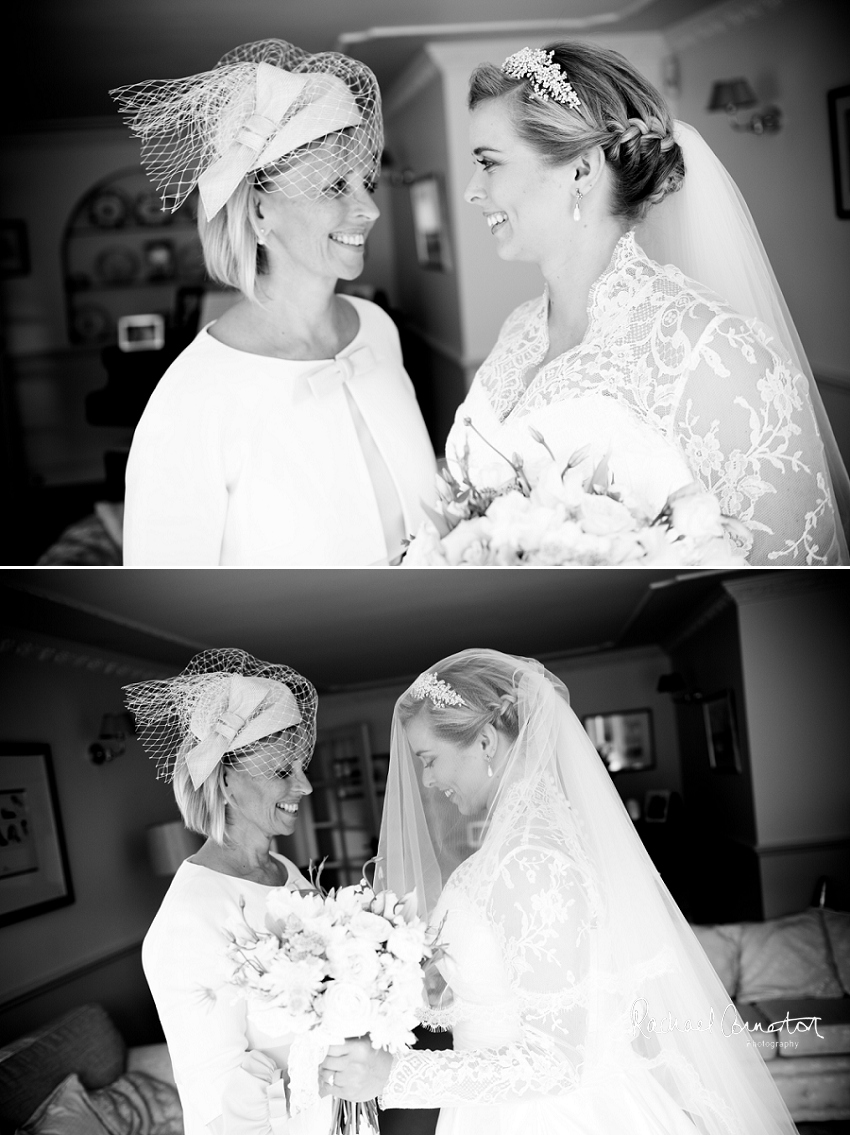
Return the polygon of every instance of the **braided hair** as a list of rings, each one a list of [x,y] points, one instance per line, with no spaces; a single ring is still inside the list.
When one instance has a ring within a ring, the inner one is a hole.
[[[673,135],[673,118],[661,94],[618,52],[586,43],[549,44],[553,62],[560,66],[582,103],[577,110],[551,100],[543,103],[533,96],[533,88],[527,79],[513,79],[490,63],[480,64],[471,75],[468,105],[471,110],[487,99],[507,96],[513,124],[519,136],[552,165],[565,164],[595,146],[601,146],[612,177],[612,213],[632,225],[643,219],[650,207],[681,187],[685,172],[681,150]]]
[[[416,717],[423,714],[436,735],[463,748],[470,746],[486,726],[490,724],[513,741],[519,734],[518,704],[514,668],[510,659],[504,662],[495,659],[481,660],[473,669],[464,658],[436,667],[437,677],[448,684],[463,700],[463,706],[450,705],[437,708],[429,698],[417,698],[410,691],[400,699],[397,708],[402,725]]]

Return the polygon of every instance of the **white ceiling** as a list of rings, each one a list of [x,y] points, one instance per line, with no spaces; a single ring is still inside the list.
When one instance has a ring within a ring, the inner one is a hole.
[[[52,635],[181,667],[196,650],[209,646],[239,646],[264,659],[292,664],[323,689],[377,682],[416,673],[454,650],[485,645],[519,655],[548,656],[660,641],[674,620],[719,589],[719,580],[740,573],[602,569],[406,571],[328,570],[67,570],[9,569],[0,579],[0,625]]]
[[[29,0],[4,13],[7,64],[2,70],[5,128],[20,128],[23,122],[115,115],[114,107],[106,92],[112,87],[149,78],[172,78],[210,69],[224,52],[242,43],[266,37],[282,37],[310,51],[345,50],[372,66],[384,91],[424,41],[474,35],[527,34],[530,43],[543,43],[557,36],[609,30],[660,30],[712,4],[716,0],[142,0]]]

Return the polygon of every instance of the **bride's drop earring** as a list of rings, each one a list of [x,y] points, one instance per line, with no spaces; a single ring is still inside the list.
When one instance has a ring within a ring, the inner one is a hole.
[[[576,201],[573,213],[573,217],[574,221],[579,222],[581,218],[580,207],[582,196],[581,190],[577,189],[576,192]]]
[[[493,774],[492,761],[492,756],[486,756],[485,760],[487,764],[487,774],[488,778],[492,778]]]

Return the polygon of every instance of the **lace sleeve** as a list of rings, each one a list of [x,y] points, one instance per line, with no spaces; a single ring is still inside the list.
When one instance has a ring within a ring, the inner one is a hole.
[[[764,331],[733,315],[721,315],[710,323],[696,345],[691,369],[684,383],[674,419],[676,432],[695,477],[718,496],[724,512],[743,521],[754,533],[754,545],[749,558],[751,564],[794,565],[836,563],[835,518],[823,452],[804,376],[794,370],[790,361],[772,348]]]
[[[589,923],[588,904],[582,877],[568,856],[560,852],[527,848],[512,853],[502,861],[486,907],[486,918],[499,941],[514,1003],[505,1007],[505,1013],[517,1012],[521,1025],[521,1039],[494,1049],[455,1050],[451,1052],[413,1051],[396,1057],[381,1102],[382,1107],[419,1108],[498,1103],[518,1097],[568,1093],[575,1085],[586,1025],[586,1013],[581,991],[589,960]]]

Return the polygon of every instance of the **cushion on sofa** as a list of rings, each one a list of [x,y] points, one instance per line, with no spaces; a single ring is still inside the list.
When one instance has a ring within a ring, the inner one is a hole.
[[[727,925],[691,925],[692,929],[730,997],[735,998],[740,978],[740,960],[741,940],[743,931],[741,926],[736,924]]]
[[[782,998],[758,1002],[757,1008],[772,1022],[779,1024],[787,1019],[789,1023],[774,1033],[778,1041],[778,1053],[784,1058],[837,1055],[842,1054],[850,1055],[850,998],[831,999],[817,998],[794,999]]]
[[[126,1071],[130,1072],[139,1071],[171,1085],[175,1084],[173,1069],[168,1049],[165,1043],[132,1047],[128,1049]]]
[[[14,1129],[24,1123],[46,1097],[74,1070],[83,1086],[96,1089],[113,1082],[125,1069],[126,1047],[123,1039],[104,1009],[99,1004],[88,1004],[79,1007],[50,1022],[35,1032],[0,1051],[0,1129]]]
[[[182,1114],[176,1089],[141,1072],[133,1072],[120,1077],[111,1084],[90,1093],[84,1088],[76,1074],[70,1075],[59,1085],[20,1129],[21,1135],[183,1135]]]
[[[743,923],[740,960],[740,976],[736,999],[743,1002],[755,1002],[784,997],[810,997],[841,998],[842,989],[830,952],[820,911],[815,907],[800,913],[762,923]]]
[[[62,1081],[18,1130],[18,1135],[111,1135],[109,1129],[102,1124],[99,1114],[94,1109],[77,1075],[73,1074]]]
[[[850,912],[838,911],[823,908],[822,913],[827,934],[831,953],[837,975],[845,995],[850,995]]]

